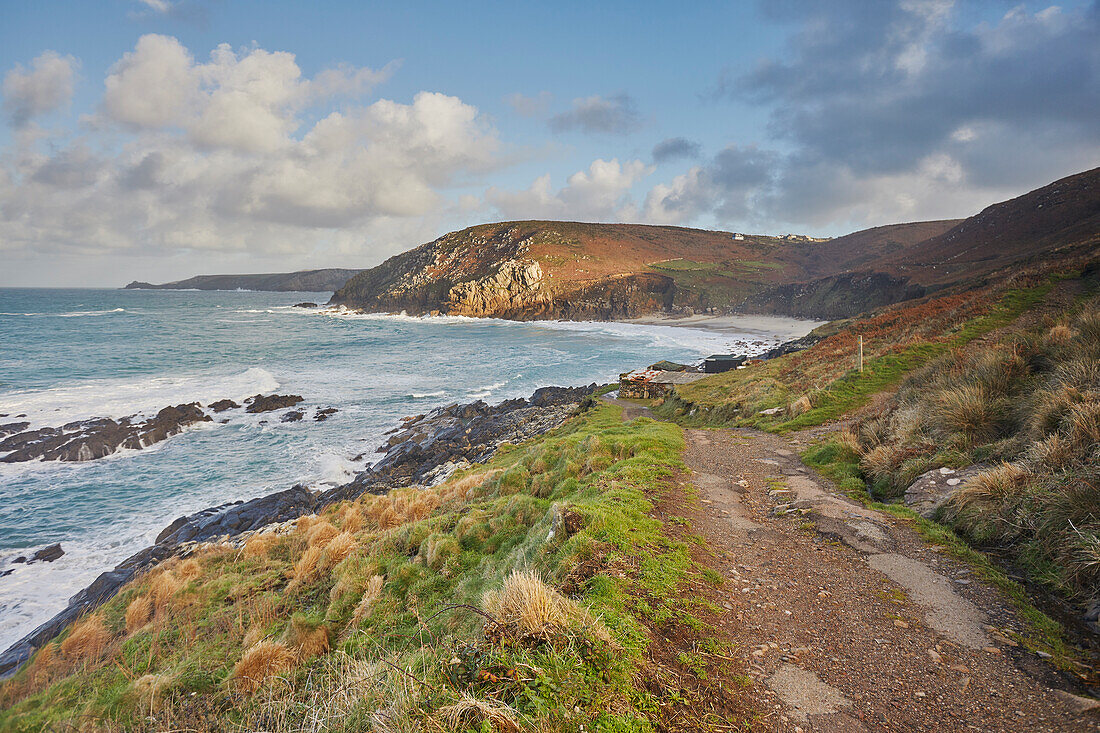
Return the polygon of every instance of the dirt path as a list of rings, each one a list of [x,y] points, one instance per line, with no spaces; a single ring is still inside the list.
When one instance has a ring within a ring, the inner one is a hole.
[[[830,483],[801,463],[794,446],[779,436],[747,430],[684,430],[687,444],[684,458],[702,503],[698,511],[685,511],[715,558],[712,568],[725,577],[725,616],[719,623],[743,655],[771,714],[760,721],[766,729],[795,732],[926,731],[1100,731],[1100,711],[1089,701],[1054,689],[1059,677],[1041,660],[1015,645],[1004,633],[1022,625],[998,592],[979,583],[965,566],[942,556],[895,518],[866,508],[834,492]],[[624,421],[650,414],[633,401],[607,399],[623,408]]]
[[[703,506],[691,520],[719,560],[716,568],[726,579],[728,613],[722,624],[745,655],[774,714],[766,723],[780,731],[1100,731],[1100,710],[1084,711],[1087,701],[1051,689],[1058,678],[1046,664],[1001,633],[1018,621],[997,590],[983,586],[965,566],[941,555],[895,518],[863,507],[833,492],[831,485],[801,463],[792,445],[778,436],[746,430],[686,430],[686,459]]]

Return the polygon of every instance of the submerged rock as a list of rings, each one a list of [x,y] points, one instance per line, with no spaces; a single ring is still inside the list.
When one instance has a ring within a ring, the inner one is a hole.
[[[263,413],[285,408],[292,407],[305,400],[301,395],[277,395],[279,394],[265,395],[258,394],[244,401],[248,405],[245,412],[252,413]]]
[[[281,422],[287,423],[301,421],[305,414],[300,410],[291,410],[281,416]]]
[[[313,419],[318,422],[327,420],[330,416],[338,411],[337,408],[331,407],[319,409],[315,412]]]
[[[37,561],[52,562],[62,557],[65,553],[60,544],[61,543],[54,543],[37,551],[33,554],[28,562],[32,563]]]

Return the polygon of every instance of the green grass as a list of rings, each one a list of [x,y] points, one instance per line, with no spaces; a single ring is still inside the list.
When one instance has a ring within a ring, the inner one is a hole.
[[[440,724],[440,711],[462,692],[508,707],[528,730],[650,731],[686,692],[668,689],[667,699],[639,684],[646,674],[650,629],[692,636],[708,631],[699,614],[714,609],[685,590],[691,582],[717,584],[722,580],[693,563],[687,543],[671,538],[653,514],[653,501],[673,485],[675,473],[683,470],[680,427],[643,418],[624,425],[619,407],[600,405],[537,441],[501,450],[489,464],[455,477],[439,491],[475,473],[490,471],[461,498],[448,499],[426,515],[383,530],[369,523],[355,532],[356,548],[345,560],[301,580],[288,582],[306,545],[301,533],[284,536],[262,557],[247,557],[233,549],[198,554],[201,572],[172,596],[170,613],[128,636],[123,631],[126,604],[149,589],[150,578],[138,579],[100,610],[114,637],[104,657],[26,667],[0,689],[0,730],[33,730],[65,726],[76,721],[126,728],[148,725],[220,729],[296,730],[330,698],[344,700],[322,730],[363,730],[375,710],[388,706],[402,730],[428,718]],[[552,585],[570,589],[613,638],[609,648],[589,626],[577,626],[545,643],[483,634],[484,618],[460,603],[474,608],[516,568],[535,568]],[[256,626],[270,640],[286,638],[293,618],[299,627],[329,629],[332,651],[302,662],[254,695],[235,693],[229,675],[245,649],[243,632]],[[363,588],[374,574],[385,577],[381,596],[358,624],[351,619]],[[135,680],[146,674],[164,675],[165,684],[155,707],[140,695]],[[386,503],[425,496],[415,490],[357,503],[367,514]],[[576,531],[547,540],[550,528],[566,514]],[[340,528],[347,505],[337,505],[324,515]],[[350,699],[338,691],[365,675]]]
[[[839,372],[823,387],[810,393],[812,408],[797,416],[759,414],[762,410],[787,406],[796,395],[777,375],[785,357],[745,370],[733,371],[700,380],[685,388],[681,388],[656,411],[660,416],[689,425],[729,426],[750,427],[781,433],[817,426],[836,419],[866,404],[873,395],[896,386],[911,372],[951,349],[960,348],[973,340],[1011,323],[1043,299],[1053,286],[1050,282],[1038,286],[1004,291],[997,303],[984,314],[966,321],[942,341],[917,343],[895,352],[867,359],[862,372],[854,368]]]

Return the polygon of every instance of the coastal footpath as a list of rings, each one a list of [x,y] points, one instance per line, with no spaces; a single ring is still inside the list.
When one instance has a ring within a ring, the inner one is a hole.
[[[1100,530],[1089,518],[1099,386],[1093,380],[1100,340],[1100,266],[1084,260],[1068,271],[1038,266],[987,286],[890,307],[818,329],[805,347],[690,383],[665,399],[645,403],[572,397],[528,434],[471,440],[491,406],[453,406],[407,422],[387,443],[378,473],[299,510],[301,516],[237,534],[222,525],[131,577],[114,596],[40,647],[1,689],[3,727],[23,731],[82,719],[122,728],[265,729],[592,730],[952,730],[1097,730],[1097,636],[1088,617],[1096,567],[1063,550]],[[964,405],[922,385],[954,370],[984,381]],[[928,486],[930,473],[942,508],[929,519],[894,486]],[[1038,425],[1004,408],[1013,403],[1032,407],[1049,391],[1051,407]],[[1013,537],[983,534],[1005,515],[1029,530]],[[856,363],[856,335],[864,335],[864,370]],[[188,518],[175,530],[201,528],[205,518]],[[506,412],[537,408],[532,397]],[[982,432],[996,414],[996,432]]]

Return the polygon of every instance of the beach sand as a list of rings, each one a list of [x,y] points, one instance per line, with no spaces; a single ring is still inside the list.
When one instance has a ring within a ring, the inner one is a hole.
[[[661,314],[656,314],[628,320],[623,322],[645,325],[673,326],[709,330],[726,333],[773,339],[783,342],[803,336],[826,321],[809,321],[780,316],[766,315],[697,315],[673,316]]]

